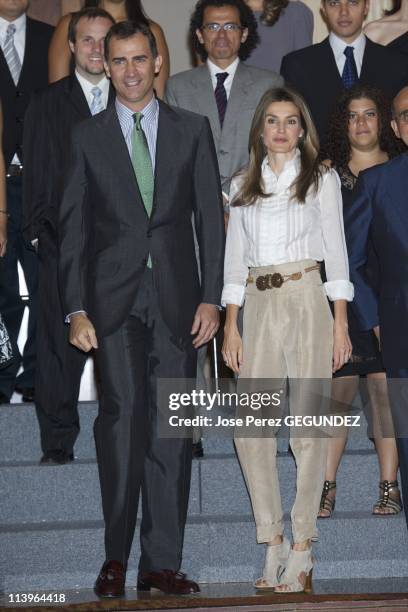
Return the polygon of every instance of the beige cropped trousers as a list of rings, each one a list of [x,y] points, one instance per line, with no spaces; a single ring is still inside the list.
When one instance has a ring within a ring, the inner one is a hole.
[[[314,390],[322,381],[322,393],[329,396],[332,374],[333,320],[318,269],[305,274],[304,269],[317,264],[312,259],[292,263],[251,269],[250,274],[254,282],[247,285],[244,310],[243,343],[243,364],[238,385],[246,379],[266,379],[289,379],[289,411],[291,415],[311,415],[314,409],[303,393],[291,392],[291,378],[294,388],[302,387],[304,379],[318,379],[313,381]],[[257,431],[257,437],[239,437],[235,433],[235,443],[239,459],[250,496],[256,524],[258,542],[270,542],[275,536],[283,534],[284,527],[276,458],[277,446],[275,433],[269,428],[264,433]],[[325,473],[327,449],[327,439],[319,433],[301,430],[297,429],[296,436],[290,437],[290,443],[297,465],[296,496],[291,513],[293,542],[302,542],[316,535],[316,522]],[[287,275],[303,271],[301,280],[289,280],[279,288],[257,290],[256,277],[277,272]]]

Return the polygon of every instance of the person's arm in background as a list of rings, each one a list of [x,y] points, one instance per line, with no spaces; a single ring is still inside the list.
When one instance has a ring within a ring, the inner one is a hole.
[[[0,146],[0,257],[4,257],[6,252],[7,238],[7,221],[8,217],[7,212],[6,187],[6,173],[2,149]],[[0,142],[2,142],[3,122],[2,108],[0,103]]]
[[[155,79],[154,86],[157,96],[161,99],[163,99],[165,94],[166,83],[170,73],[170,58],[167,44],[163,30],[156,22],[150,22],[150,27],[155,37],[159,54],[163,60],[160,72]]]
[[[68,42],[68,30],[71,17],[71,14],[67,14],[62,17],[55,29],[50,43],[48,59],[49,71],[49,83],[52,83],[61,79],[69,75],[70,71],[71,57],[72,57]]]

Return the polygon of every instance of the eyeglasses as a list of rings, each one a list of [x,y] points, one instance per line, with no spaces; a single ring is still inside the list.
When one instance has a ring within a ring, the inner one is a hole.
[[[237,24],[233,23],[218,24],[220,23],[210,23],[202,26],[201,30],[207,30],[208,32],[215,33],[220,32],[218,31],[223,30],[226,32],[236,32],[241,31],[245,28]]]
[[[408,109],[407,109],[400,112],[397,117],[399,121],[403,122],[408,124]]]

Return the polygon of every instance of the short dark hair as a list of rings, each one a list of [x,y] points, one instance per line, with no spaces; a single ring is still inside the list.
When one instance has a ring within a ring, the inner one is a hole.
[[[149,26],[145,25],[144,23],[132,21],[123,21],[112,26],[106,35],[104,48],[105,60],[108,61],[109,57],[109,48],[112,38],[123,40],[133,37],[134,35],[141,34],[145,36],[148,40],[151,52],[154,59],[158,57],[158,52],[156,40]]]
[[[190,32],[191,40],[194,51],[198,53],[202,60],[205,61],[207,57],[207,53],[204,47],[197,38],[196,30],[201,28],[203,24],[204,12],[207,7],[216,7],[231,6],[236,8],[239,12],[241,25],[248,30],[248,35],[246,41],[242,43],[239,52],[239,59],[246,60],[259,42],[259,38],[256,19],[253,12],[246,3],[245,0],[199,0],[196,5],[190,21]]]
[[[74,44],[76,40],[77,28],[78,22],[83,18],[91,20],[98,18],[103,18],[108,20],[114,25],[115,21],[111,15],[108,12],[101,8],[83,8],[83,9],[73,14],[70,21],[68,31],[68,40]]]

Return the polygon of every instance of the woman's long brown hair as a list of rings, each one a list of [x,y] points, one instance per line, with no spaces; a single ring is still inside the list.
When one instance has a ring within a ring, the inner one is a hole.
[[[251,126],[249,140],[249,163],[246,169],[240,173],[244,177],[240,190],[234,198],[232,204],[234,206],[252,205],[259,199],[265,198],[271,195],[264,192],[264,185],[262,177],[262,163],[267,153],[262,137],[264,129],[266,113],[269,106],[276,102],[292,102],[299,111],[301,124],[305,134],[299,140],[301,168],[299,174],[291,186],[292,198],[303,204],[309,190],[312,185],[317,192],[323,169],[319,166],[319,141],[316,129],[313,123],[310,112],[302,96],[289,87],[267,89],[262,97],[255,111]]]

